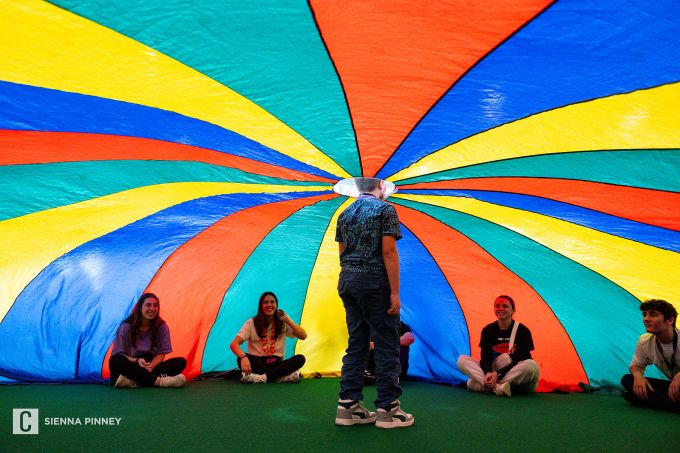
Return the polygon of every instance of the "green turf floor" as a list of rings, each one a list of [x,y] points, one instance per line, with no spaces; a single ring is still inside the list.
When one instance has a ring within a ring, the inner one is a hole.
[[[680,415],[631,407],[619,396],[576,394],[517,395],[509,399],[470,393],[464,389],[418,382],[405,382],[402,407],[415,415],[416,423],[411,429],[380,430],[372,426],[335,427],[334,422],[338,378],[304,380],[301,384],[242,385],[233,381],[192,382],[182,389],[115,389],[102,385],[30,385],[0,386],[0,451],[97,451],[226,451],[313,452],[317,451],[492,452],[610,452],[680,452]],[[12,435],[12,408],[39,408],[39,435]],[[120,426],[85,426],[87,417],[121,417]],[[45,426],[45,418],[79,418],[84,425]],[[367,387],[365,400],[370,401],[375,397],[375,387]]]

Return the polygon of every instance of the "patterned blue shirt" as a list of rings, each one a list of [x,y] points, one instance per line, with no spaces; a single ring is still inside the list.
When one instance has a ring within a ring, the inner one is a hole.
[[[387,275],[382,254],[382,236],[394,236],[397,240],[402,237],[399,220],[395,208],[391,205],[371,195],[363,195],[342,212],[338,219],[335,240],[346,245],[340,256],[341,271],[356,272]]]

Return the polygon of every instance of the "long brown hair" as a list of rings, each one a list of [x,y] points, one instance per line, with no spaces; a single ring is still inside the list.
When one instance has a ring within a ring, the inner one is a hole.
[[[132,312],[123,322],[130,324],[129,335],[130,344],[135,346],[137,339],[137,335],[143,319],[142,311],[142,307],[146,299],[150,298],[154,298],[159,301],[159,308],[157,316],[152,320],[150,321],[151,337],[152,351],[158,348],[158,339],[160,326],[166,322],[160,317],[160,302],[158,297],[152,293],[148,292],[142,294],[138,300]]]
[[[277,311],[279,306],[278,299],[274,293],[270,291],[266,291],[260,296],[259,300],[257,313],[255,317],[253,317],[255,329],[260,338],[264,338],[266,331],[269,326],[269,324],[262,308],[263,302],[266,296],[272,296],[276,303]],[[275,331],[274,338],[278,338],[284,331],[284,322],[280,320],[275,311],[272,321]]]

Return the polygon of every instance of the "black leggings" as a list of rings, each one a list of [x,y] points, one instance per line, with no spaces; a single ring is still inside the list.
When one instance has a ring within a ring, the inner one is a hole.
[[[680,402],[674,402],[670,400],[668,393],[671,381],[652,378],[646,378],[655,391],[647,390],[648,400],[642,400],[636,396],[633,390],[634,377],[630,374],[626,374],[621,378],[621,383],[625,390],[624,397],[629,403],[654,409],[680,413]]]
[[[285,360],[277,356],[258,356],[247,354],[251,365],[251,372],[258,374],[266,374],[268,382],[272,382],[295,371],[300,369],[305,364],[305,357],[302,355],[297,355]],[[237,362],[240,369],[240,357]]]
[[[153,386],[157,377],[162,375],[173,376],[180,374],[186,366],[186,360],[180,357],[167,360],[157,365],[151,373],[135,362],[131,362],[123,353],[119,353],[109,358],[109,366],[111,377],[110,383],[114,386],[116,381],[121,374],[142,386]]]

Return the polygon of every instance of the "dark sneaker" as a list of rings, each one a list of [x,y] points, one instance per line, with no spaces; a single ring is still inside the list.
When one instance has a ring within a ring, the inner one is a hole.
[[[342,426],[348,426],[358,424],[370,424],[376,422],[376,413],[370,411],[364,407],[361,401],[339,401],[338,403],[335,424]]]
[[[377,417],[375,424],[376,427],[386,429],[406,427],[410,426],[414,424],[414,419],[413,415],[406,413],[400,409],[400,402],[398,401],[393,402],[389,409],[379,408],[376,413]]]

